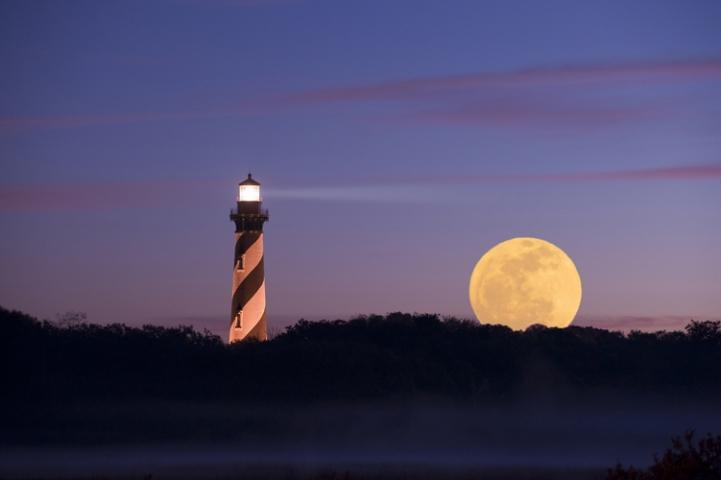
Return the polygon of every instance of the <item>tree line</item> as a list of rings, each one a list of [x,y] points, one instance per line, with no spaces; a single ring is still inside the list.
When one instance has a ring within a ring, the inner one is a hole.
[[[184,326],[170,328],[154,326],[132,327],[122,324],[100,325],[83,322],[43,322],[25,314],[0,308],[0,351],[5,393],[1,401],[19,407],[41,403],[66,404],[91,399],[104,400],[143,399],[265,401],[285,402],[382,399],[420,396],[488,400],[499,400],[545,391],[577,393],[598,391],[631,393],[717,396],[721,391],[721,322],[693,321],[682,331],[625,334],[591,327],[547,328],[538,326],[519,332],[503,327],[426,314],[397,313],[363,316],[347,320],[309,322],[302,319],[268,342],[224,343],[219,337]]]

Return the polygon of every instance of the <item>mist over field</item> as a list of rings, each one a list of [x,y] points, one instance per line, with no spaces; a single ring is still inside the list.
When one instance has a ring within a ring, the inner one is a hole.
[[[110,405],[62,414],[51,423],[55,435],[39,445],[22,444],[4,447],[0,459],[6,475],[33,472],[42,475],[112,473],[138,474],[146,472],[187,473],[188,468],[198,474],[236,474],[253,470],[292,468],[312,472],[331,468],[341,470],[362,468],[372,471],[405,468],[411,470],[434,468],[457,473],[474,470],[518,468],[602,472],[619,461],[643,466],[666,447],[671,436],[689,428],[721,432],[721,415],[715,405],[637,402],[617,400],[613,403],[588,403],[578,407],[561,404],[474,405],[431,401],[337,405],[288,405],[246,406],[222,404],[179,404],[157,403]],[[25,432],[36,438],[46,436],[48,432],[41,427]]]

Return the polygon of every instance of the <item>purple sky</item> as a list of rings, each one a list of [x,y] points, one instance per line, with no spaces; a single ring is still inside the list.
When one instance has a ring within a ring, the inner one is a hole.
[[[721,3],[717,1],[584,1],[267,0],[50,1],[6,0],[0,4],[0,155],[0,305],[48,318],[69,310],[86,312],[92,322],[190,324],[224,333],[229,310],[233,227],[227,216],[238,182],[250,170],[260,180],[271,220],[266,229],[266,267],[269,317],[277,330],[299,317],[318,318],[400,310],[473,316],[467,299],[467,279],[477,259],[492,245],[514,236],[538,236],[559,245],[574,259],[583,280],[584,296],[577,323],[627,329],[675,328],[689,319],[721,318]]]

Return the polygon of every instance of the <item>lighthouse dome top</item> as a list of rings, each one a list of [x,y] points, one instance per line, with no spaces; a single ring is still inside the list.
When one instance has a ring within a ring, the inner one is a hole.
[[[260,186],[260,183],[253,179],[251,173],[248,173],[248,174],[247,178],[243,181],[238,184],[240,185],[245,185]]]

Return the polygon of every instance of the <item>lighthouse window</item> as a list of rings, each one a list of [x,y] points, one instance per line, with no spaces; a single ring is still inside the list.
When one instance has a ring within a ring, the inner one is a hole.
[[[242,310],[241,310],[236,314],[235,319],[235,323],[234,328],[239,329],[242,327]]]
[[[244,269],[245,257],[245,253],[238,258],[238,259],[236,263],[236,270],[241,271],[245,270]]]

